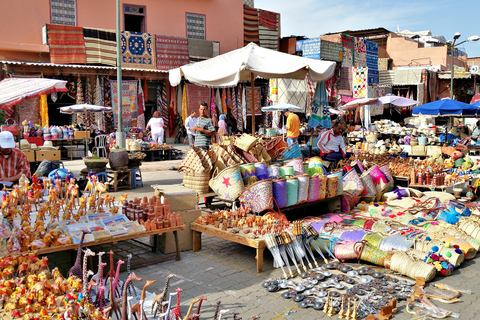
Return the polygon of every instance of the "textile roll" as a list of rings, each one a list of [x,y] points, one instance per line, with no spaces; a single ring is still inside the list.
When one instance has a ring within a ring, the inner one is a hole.
[[[247,164],[245,164],[240,166],[240,170],[243,178],[244,178],[255,176],[256,178],[255,171],[255,164],[251,163]]]
[[[374,233],[368,233],[364,235],[363,240],[367,241],[370,245],[376,248],[378,248],[379,245],[381,240],[386,236],[381,233],[377,232],[372,232]]]
[[[355,259],[357,258],[357,254],[355,251],[355,246],[356,242],[352,241],[345,241],[335,246],[335,254],[336,258],[342,261],[348,260]]]
[[[370,263],[381,266],[383,267],[385,264],[385,260],[388,254],[388,253],[377,248],[372,247],[368,245],[364,245],[363,247],[359,258],[364,261],[370,262]]]
[[[293,177],[294,178],[290,178],[286,179],[286,181],[287,197],[286,206],[290,206],[295,205],[298,201],[298,192],[299,182],[297,178]]]
[[[326,198],[331,198],[336,196],[337,194],[338,176],[333,176],[331,175],[327,177],[326,182]]]
[[[309,187],[309,183],[310,177],[307,173],[303,175],[297,176],[298,182],[299,182],[298,193],[298,203],[302,203],[307,201],[309,193],[308,189]]]
[[[279,168],[279,175],[280,177],[285,176],[290,176],[290,177],[295,175],[294,168],[291,166],[283,166]]]
[[[294,170],[294,174],[296,175],[300,175],[304,174],[303,161],[303,159],[301,158],[295,158],[295,159],[285,162],[285,166],[292,166]]]
[[[325,170],[323,166],[322,159],[319,157],[313,157],[308,160],[308,171],[307,173],[311,176],[312,176],[316,173],[319,173],[317,174],[322,175],[326,174]]]
[[[269,208],[269,203],[272,196],[272,180],[268,179],[257,182],[246,188],[244,190],[240,195],[239,198],[241,202],[243,201],[247,206],[251,208],[252,212],[259,213]]]
[[[344,185],[342,180],[343,174],[342,170],[337,172],[331,173],[330,175],[339,177],[338,178],[337,191],[337,195],[339,195],[343,194],[344,189],[343,185]],[[363,185],[362,186],[363,188]]]
[[[362,241],[362,240],[366,234],[367,233],[363,230],[360,230],[356,231],[345,231],[338,237],[344,241],[351,241],[355,242]]]
[[[319,178],[319,191],[318,200],[322,200],[326,198],[327,179],[327,176],[324,175],[320,175]]]
[[[274,199],[275,198],[276,202],[280,208],[284,207],[286,206],[287,198],[287,187],[286,180],[284,179],[280,179],[276,180],[273,180],[272,186],[273,194]]]
[[[257,177],[255,176],[249,176],[251,177],[247,177],[243,178],[243,182],[245,187],[247,187],[259,181]]]
[[[269,176],[266,165],[265,163],[256,163],[255,166],[255,172],[257,177],[259,181],[270,178],[269,177]]]
[[[319,199],[319,183],[320,185],[319,179],[320,181],[318,174],[311,176],[309,180],[309,184],[308,193],[307,202],[311,202],[316,201]]]
[[[272,165],[268,167],[267,168],[268,175],[270,179],[275,179],[279,178],[279,166],[275,165]]]
[[[368,193],[364,196],[369,196],[373,197],[376,196],[376,189],[372,179],[369,172],[364,172],[360,177],[360,178],[362,182],[365,187],[365,189]]]
[[[364,189],[364,185],[363,185],[362,181],[355,170],[353,169],[352,169],[346,173],[342,180],[345,186],[344,187],[344,191],[355,196],[359,196],[363,193]]]

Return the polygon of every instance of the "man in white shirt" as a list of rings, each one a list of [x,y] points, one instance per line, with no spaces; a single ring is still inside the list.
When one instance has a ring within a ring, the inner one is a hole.
[[[196,123],[196,111],[194,110],[192,110],[190,115],[185,119],[185,127],[187,131],[188,141],[189,139],[189,144],[192,148],[194,146],[195,138],[195,133],[192,129],[195,127]]]
[[[343,124],[340,122],[335,122],[331,130],[324,132],[321,136],[318,142],[318,147],[320,148],[322,159],[330,161],[334,161],[350,157],[351,153],[347,153],[343,137],[342,138]]]

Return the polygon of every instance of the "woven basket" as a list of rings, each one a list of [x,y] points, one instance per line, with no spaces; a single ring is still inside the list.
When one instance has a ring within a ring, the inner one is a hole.
[[[298,191],[298,202],[296,203],[302,203],[307,201],[309,193],[309,187],[310,177],[308,174],[307,174],[296,176],[299,182]]]
[[[296,176],[291,178],[287,178],[286,180],[287,194],[287,199],[286,206],[291,206],[297,204],[298,200],[298,192],[299,182]]]
[[[252,136],[253,135],[245,134],[245,133],[241,135],[242,136],[236,138],[235,141],[234,145],[240,149],[246,152],[248,152],[252,147],[256,145],[258,139]]]
[[[303,159],[301,158],[297,158],[284,162],[284,166],[291,166],[295,169],[294,170],[295,175],[302,175],[304,174]]]
[[[370,135],[366,135],[366,137],[365,137],[367,142],[377,142],[378,138],[378,135],[376,134],[368,134]]]
[[[272,190],[272,179],[268,179],[257,182],[253,184],[247,188],[240,194],[238,198],[242,201],[255,213],[259,213],[267,209],[268,209],[270,199],[273,195]]]
[[[240,174],[239,165],[235,165],[224,169],[220,171],[216,168],[211,179],[210,180],[209,184],[212,189],[221,199],[232,201],[236,200],[238,196],[244,189],[244,184]]]
[[[225,145],[225,146],[229,145],[233,145],[235,140],[236,139],[232,136],[228,136],[224,135],[222,136],[220,136],[220,145]]]
[[[189,189],[193,190],[200,194],[204,193],[208,193],[209,190],[210,172],[198,172],[186,171],[184,175],[183,182],[184,186]]]
[[[284,161],[291,160],[297,158],[302,158],[302,155],[299,146],[298,142],[296,142],[291,145],[285,148],[282,152],[281,156],[279,157],[278,158],[279,161]]]

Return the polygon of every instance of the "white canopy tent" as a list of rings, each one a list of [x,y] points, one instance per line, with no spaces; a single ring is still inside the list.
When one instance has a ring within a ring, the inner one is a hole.
[[[277,78],[304,79],[307,73],[312,81],[316,82],[320,81],[324,81],[332,77],[335,70],[335,62],[309,59],[280,52],[260,47],[253,42],[244,47],[204,61],[186,65],[169,71],[169,78],[171,86],[176,86],[181,83],[182,77],[192,83],[204,86],[214,87],[228,87],[235,86],[241,81],[250,81],[253,90],[255,77],[259,76],[266,79]],[[254,108],[255,104],[252,94],[252,114],[256,114]],[[254,133],[255,123],[253,116],[252,121],[252,133]]]

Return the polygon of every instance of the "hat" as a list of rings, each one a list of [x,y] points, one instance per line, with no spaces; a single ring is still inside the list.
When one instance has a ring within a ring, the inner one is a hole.
[[[21,139],[19,145],[19,149],[30,149],[31,147],[29,142],[25,139]]]
[[[43,146],[39,147],[40,150],[57,150],[58,148],[59,147],[54,147],[52,141],[45,140]]]
[[[3,131],[1,132],[0,133],[0,147],[4,149],[15,148],[15,142],[14,137],[12,133],[8,131]]]

